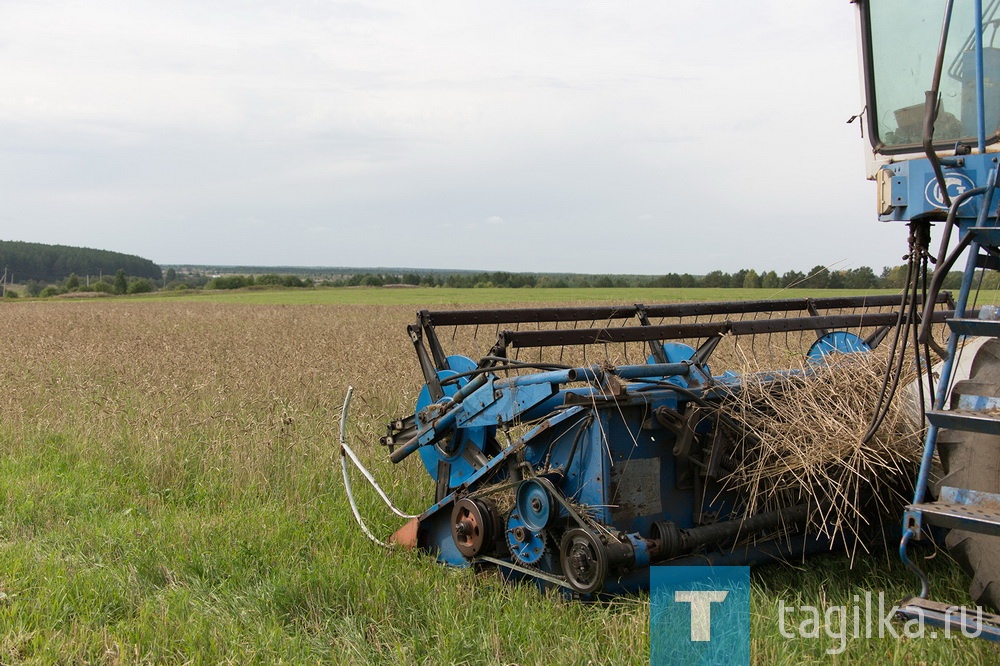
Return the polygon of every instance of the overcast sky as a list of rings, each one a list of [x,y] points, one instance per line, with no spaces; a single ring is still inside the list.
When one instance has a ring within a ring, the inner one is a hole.
[[[864,140],[846,120],[860,110],[854,7],[845,0],[722,2],[461,1],[331,2],[316,0],[4,1],[0,2],[0,239],[78,245],[137,254],[162,264],[389,266],[552,272],[662,273],[811,268],[897,265],[905,249],[905,228],[876,221],[873,184],[864,179]]]

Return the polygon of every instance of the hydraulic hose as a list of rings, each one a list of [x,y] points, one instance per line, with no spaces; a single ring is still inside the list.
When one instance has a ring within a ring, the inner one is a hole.
[[[986,194],[987,187],[978,187],[957,195],[951,204],[942,234],[942,238],[938,257],[923,309],[919,341],[925,344],[930,338],[930,332],[932,324],[932,315],[937,298],[947,274],[971,240],[968,235],[960,241],[959,246],[948,256],[947,247],[950,241],[950,237],[956,221],[958,209],[971,197]]]

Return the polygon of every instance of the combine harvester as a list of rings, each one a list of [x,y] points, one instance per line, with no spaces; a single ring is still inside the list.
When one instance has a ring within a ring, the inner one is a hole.
[[[412,415],[392,421],[383,440],[394,464],[418,456],[437,489],[428,508],[393,535],[396,543],[425,550],[450,566],[486,565],[585,597],[648,588],[650,564],[742,564],[796,557],[841,545],[850,535],[823,525],[825,507],[806,492],[761,511],[732,479],[756,442],[729,404],[749,388],[772,385],[796,401],[787,378],[807,378],[850,354],[881,353],[889,361],[874,414],[857,414],[873,435],[906,369],[944,361],[937,378],[925,376],[918,384],[928,397],[926,441],[916,480],[908,480],[914,499],[904,510],[901,555],[923,580],[922,594],[903,603],[903,613],[943,623],[975,622],[928,598],[928,580],[906,556],[909,542],[947,533],[947,544],[973,577],[971,592],[976,601],[996,608],[1000,600],[1000,345],[1000,322],[971,310],[976,272],[1000,269],[1000,235],[995,194],[1000,146],[1000,49],[983,41],[997,36],[999,2],[857,0],[865,85],[869,177],[877,182],[879,219],[908,223],[909,237],[907,286],[901,296],[681,304],[420,312],[408,331],[425,381]],[[941,291],[942,281],[963,255],[967,257],[957,298]],[[971,377],[956,383],[951,375],[963,350],[971,359]],[[947,341],[934,341],[935,321],[949,326]],[[994,616],[987,616],[983,636],[998,637]],[[929,250],[933,225],[940,231],[936,255]],[[986,344],[962,345],[969,336],[986,336]],[[807,361],[789,370],[789,358],[797,355]],[[944,469],[932,483],[937,460]]]

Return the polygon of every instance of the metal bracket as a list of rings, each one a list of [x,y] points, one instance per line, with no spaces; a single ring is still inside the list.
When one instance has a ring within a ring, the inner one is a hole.
[[[951,636],[952,631],[969,638],[980,638],[995,642],[1000,642],[1000,615],[985,612],[982,608],[971,609],[963,606],[951,605],[917,597],[908,597],[899,602],[896,614],[900,620],[918,620],[924,625],[928,625],[945,629],[945,636]]]

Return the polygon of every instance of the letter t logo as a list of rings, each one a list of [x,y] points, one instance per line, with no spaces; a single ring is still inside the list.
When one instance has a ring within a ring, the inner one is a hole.
[[[728,595],[728,591],[674,591],[674,602],[691,603],[691,641],[700,642],[711,641],[711,603],[719,603],[725,600]]]

